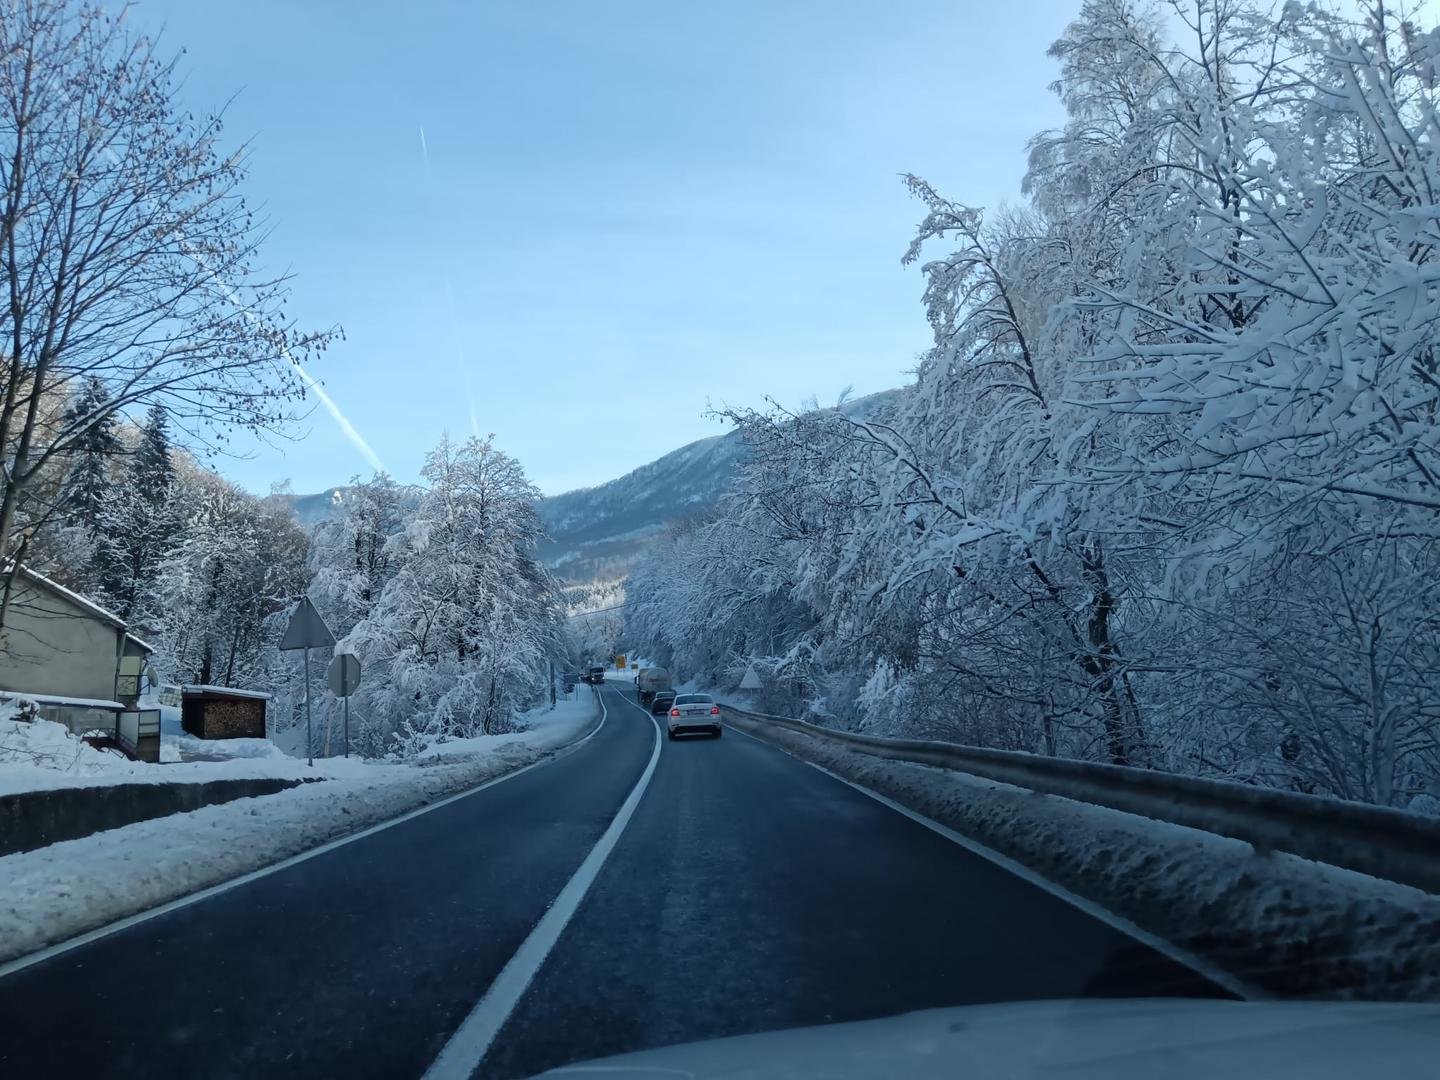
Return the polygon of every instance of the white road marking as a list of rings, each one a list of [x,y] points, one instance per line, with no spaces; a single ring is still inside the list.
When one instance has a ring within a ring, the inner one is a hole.
[[[498,1033],[513,1012],[586,895],[632,817],[656,769],[663,743],[656,723],[654,747],[649,763],[608,827],[526,939],[522,943],[425,1073],[426,1080],[467,1080],[480,1065]]]
[[[647,708],[636,700],[630,698],[622,691],[620,697],[628,704],[636,708],[656,723],[657,729],[659,729],[659,722]]]
[[[1076,908],[1177,963],[1192,970],[1243,1000],[1258,1001],[1270,1000],[1272,995],[1243,981],[1207,960],[1147,931],[1112,911],[1069,890],[1013,859],[884,795],[793,753],[786,748],[744,731],[732,724],[727,724],[731,729],[767,747],[784,753],[897,812]]]
[[[583,737],[540,760],[382,822],[343,836],[261,868],[124,918],[0,965],[0,979],[38,963],[118,932],[288,868],[465,798],[568,755],[595,736],[605,724],[609,713],[601,696],[601,722]]]

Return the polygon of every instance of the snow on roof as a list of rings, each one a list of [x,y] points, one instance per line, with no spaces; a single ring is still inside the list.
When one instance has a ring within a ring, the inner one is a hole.
[[[147,653],[154,654],[157,650],[152,646],[132,633],[127,632],[125,636],[130,641],[137,645]]]
[[[125,706],[119,702],[111,700],[82,698],[65,695],[54,695],[34,693],[15,690],[0,690],[0,698],[16,700],[28,700],[43,705],[65,706],[79,708],[91,708],[115,711],[125,711]]]
[[[211,685],[198,684],[181,686],[182,693],[214,693],[267,700],[271,698],[271,694],[263,692]]]
[[[19,570],[25,578],[65,598],[90,614],[123,630],[127,624],[119,616],[83,596],[68,589],[49,578],[22,565]],[[3,571],[8,572],[11,564],[7,563]]]

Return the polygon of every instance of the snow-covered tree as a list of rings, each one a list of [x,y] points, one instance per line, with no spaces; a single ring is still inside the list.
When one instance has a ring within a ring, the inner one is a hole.
[[[115,418],[108,410],[108,393],[102,380],[91,378],[86,380],[64,415],[66,425],[79,425],[88,421],[66,457],[67,473],[59,502],[64,524],[87,529],[92,535],[100,527],[103,509],[113,494],[112,472],[123,447],[115,430]]]
[[[270,689],[271,671],[266,649],[276,631],[270,626],[271,617],[286,610],[306,587],[308,538],[285,509],[246,493],[218,476],[196,468],[176,487],[184,524],[174,545],[156,567],[153,586],[145,594],[136,615],[156,631],[157,661],[171,678],[186,682]]]
[[[177,540],[183,518],[175,503],[175,474],[166,411],[158,405],[149,411],[119,486],[104,510],[98,548],[100,586],[121,617],[128,619],[142,610],[145,596],[155,585],[158,568]]]
[[[23,532],[48,518],[47,477],[104,417],[134,416],[153,404],[167,407],[175,424],[201,445],[223,443],[228,425],[269,431],[286,426],[306,385],[294,362],[330,336],[297,334],[282,310],[287,286],[261,272],[256,259],[264,227],[241,197],[245,155],[223,148],[219,117],[192,114],[174,102],[174,63],[115,12],[66,0],[29,0],[6,5],[0,23],[0,154],[6,179],[0,201],[0,338],[7,344],[0,351],[0,558],[11,554]],[[49,409],[94,379],[105,385],[99,410],[60,419]]]
[[[378,530],[392,518],[397,499],[389,481],[379,481],[347,511],[322,552],[342,556],[322,572],[331,601],[361,615],[337,647],[357,654],[368,673],[354,704],[372,729],[368,741],[407,752],[439,739],[505,731],[518,710],[539,702],[548,689],[548,663],[564,654],[562,614],[557,587],[535,556],[543,530],[536,507],[539,494],[516,461],[495,448],[491,440],[469,439],[458,445],[447,437],[428,455],[423,474],[426,484],[415,507],[381,543]]]
[[[316,526],[311,557],[313,583],[309,592],[329,621],[345,632],[367,616],[400,565],[403,546],[403,523],[417,501],[420,493],[399,485],[388,475],[378,474],[368,481],[354,480],[341,497],[337,516]]]
[[[776,702],[833,723],[1146,765],[1405,806],[1440,790],[1435,582],[1440,535],[1440,387],[1434,350],[1437,156],[1436,62],[1440,39],[1375,2],[1358,21],[1295,3],[1273,10],[1244,0],[1193,0],[1152,10],[1126,0],[1087,0],[1054,49],[1067,123],[1033,138],[1024,206],[990,213],[949,199],[921,178],[906,180],[927,211],[906,258],[924,259],[925,307],[935,338],[911,385],[876,411],[838,409],[737,416],[753,452],[716,519],[670,537],[629,580],[631,642],[697,676],[725,683],[754,663]]]

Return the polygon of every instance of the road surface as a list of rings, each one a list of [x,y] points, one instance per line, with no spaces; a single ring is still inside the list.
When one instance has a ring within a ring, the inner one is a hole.
[[[848,786],[732,728],[721,738],[659,739],[656,725],[625,691],[603,688],[608,718],[594,737],[566,756],[362,839],[42,961],[0,978],[0,1075],[405,1077],[424,1075],[474,1010],[498,1024],[473,1075],[519,1078],[571,1061],[685,1041],[980,1002],[1095,996],[1222,996],[1204,977]],[[565,913],[571,917],[530,972],[522,961]],[[600,866],[574,912],[566,911],[567,882]],[[476,1007],[508,982],[519,987],[508,1005]],[[446,1059],[471,1064],[459,1036]]]

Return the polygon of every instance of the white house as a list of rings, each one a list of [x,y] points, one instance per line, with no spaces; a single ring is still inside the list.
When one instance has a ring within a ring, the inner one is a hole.
[[[78,733],[100,727],[122,735],[122,714],[134,712],[141,689],[141,675],[152,647],[128,632],[121,617],[42,575],[21,567],[14,582],[10,605],[0,637],[0,697],[22,696],[36,701],[44,717],[62,722]],[[127,742],[134,743],[134,723],[124,725]],[[0,572],[0,586],[9,568]]]

